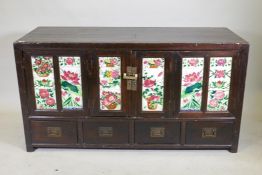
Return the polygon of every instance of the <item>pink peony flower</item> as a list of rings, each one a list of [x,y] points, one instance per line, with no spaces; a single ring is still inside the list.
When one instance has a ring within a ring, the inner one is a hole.
[[[214,98],[218,100],[220,100],[224,98],[225,96],[225,95],[224,91],[216,91],[215,95],[214,93]]]
[[[188,60],[188,63],[192,66],[196,66],[198,64],[199,60],[195,58],[191,58],[193,59]]]
[[[155,60],[154,59],[154,63],[158,66],[162,65],[161,64],[161,60],[159,59]]]
[[[220,59],[216,61],[217,65],[220,66],[224,66],[226,62],[226,59]]]
[[[115,70],[113,70],[111,74],[112,78],[114,78],[114,79],[119,77],[120,73],[119,75],[119,71]]]
[[[147,79],[144,81],[144,87],[149,87],[149,88],[154,86],[156,81],[157,80],[153,80]]]
[[[225,71],[223,70],[216,70],[215,73],[215,77],[218,78],[224,78],[225,76]]]
[[[47,89],[40,89],[39,92],[39,96],[44,99],[44,98],[48,98],[49,97],[49,93]]]
[[[108,83],[107,80],[102,80],[100,81],[101,85],[106,85]]]
[[[46,104],[50,106],[54,106],[55,104],[55,99],[53,98],[47,98],[46,100]]]
[[[74,62],[74,58],[73,57],[69,57],[66,59],[66,63],[69,65],[72,65]]]
[[[217,99],[213,99],[209,101],[209,106],[213,107],[213,108],[217,106],[218,104],[218,103]]]

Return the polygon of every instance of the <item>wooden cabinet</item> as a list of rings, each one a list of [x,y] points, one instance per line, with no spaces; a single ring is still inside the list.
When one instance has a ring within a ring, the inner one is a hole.
[[[27,151],[32,151],[36,148],[43,147],[101,148],[158,149],[227,149],[233,152],[237,152],[242,109],[249,47],[248,43],[226,28],[119,28],[39,27],[14,43],[14,47],[21,103],[27,147]]]

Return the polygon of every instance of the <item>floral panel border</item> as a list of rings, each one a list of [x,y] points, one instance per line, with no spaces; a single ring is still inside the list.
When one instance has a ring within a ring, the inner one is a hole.
[[[31,60],[33,75],[34,91],[35,95],[36,109],[42,110],[57,109],[56,99],[55,88],[54,72],[53,65],[53,57],[51,56],[33,56],[32,55]]]
[[[211,57],[210,60],[209,81],[208,94],[207,111],[227,111],[228,107],[229,95],[230,85],[231,79],[232,59],[232,57]]]
[[[99,57],[99,85],[100,91],[99,89],[100,97],[100,110],[121,110],[121,58],[119,57]]]
[[[191,111],[200,111],[201,109],[202,96],[203,76],[204,62],[204,58],[202,57],[198,57],[194,58],[183,58],[182,61],[182,73],[181,92],[180,110]]]
[[[62,106],[63,109],[81,109],[83,106],[82,93],[81,72],[81,61],[80,57],[60,56],[59,59],[60,79],[61,86]]]
[[[143,58],[142,62],[142,111],[163,111],[164,95],[164,79],[165,63],[165,59],[163,58]]]

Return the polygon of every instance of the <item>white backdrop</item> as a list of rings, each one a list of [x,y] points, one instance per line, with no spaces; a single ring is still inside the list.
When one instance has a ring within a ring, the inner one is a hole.
[[[20,106],[12,44],[17,39],[31,30],[38,26],[187,26],[228,27],[251,43],[250,58],[248,69],[244,107],[245,113],[248,117],[252,117],[257,116],[262,110],[262,106],[260,102],[262,95],[262,75],[260,66],[262,66],[262,25],[261,21],[262,13],[262,0],[256,0],[179,0],[88,0],[75,0],[71,1],[67,0],[25,0],[21,1],[17,0],[0,0],[0,73],[1,77],[0,86],[0,114],[16,110],[20,111]]]

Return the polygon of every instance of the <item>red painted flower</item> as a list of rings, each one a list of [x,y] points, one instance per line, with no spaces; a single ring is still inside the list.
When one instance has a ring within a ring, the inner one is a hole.
[[[43,98],[48,98],[49,97],[49,93],[47,89],[40,89],[39,92],[40,97]]]
[[[217,98],[215,99],[220,100],[224,98],[225,96],[225,95],[224,91],[216,91],[215,95],[214,93],[214,98]]]
[[[218,81],[215,83],[216,87],[222,87],[223,83],[223,81]]]
[[[74,62],[74,58],[73,57],[69,57],[66,59],[66,63],[69,65],[72,65]]]
[[[146,99],[149,101],[158,101],[160,98],[160,96],[152,95]]]
[[[199,60],[197,59],[191,58],[193,59],[191,59],[187,62],[192,66],[196,66],[198,64]]]
[[[78,85],[79,85],[79,81],[78,74],[73,72],[68,71],[64,71],[64,74],[62,75],[61,76],[62,79],[67,81],[71,81],[73,84]]]
[[[223,70],[216,70],[215,73],[215,77],[218,78],[224,78],[225,76],[225,71]]]
[[[53,98],[47,98],[46,100],[46,104],[50,106],[54,106],[55,104],[55,99]]]
[[[144,81],[144,87],[149,87],[149,88],[154,86],[156,81],[157,80],[153,80],[147,79]]]
[[[226,62],[226,59],[220,59],[216,61],[217,65],[220,66],[224,66]]]
[[[35,62],[36,65],[39,65],[43,62],[39,59],[36,59]]]
[[[214,107],[212,108],[217,107],[218,103],[217,99],[213,99],[209,101],[209,106]]]
[[[77,102],[81,101],[80,100],[80,97],[76,97],[75,100]]]

